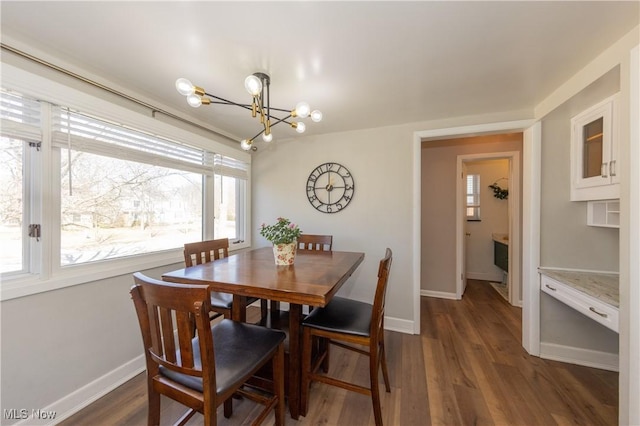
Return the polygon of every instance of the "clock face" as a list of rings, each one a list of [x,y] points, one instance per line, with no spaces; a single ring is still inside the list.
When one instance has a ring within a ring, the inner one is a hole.
[[[354,194],[354,180],[351,174],[347,168],[337,163],[324,163],[314,169],[309,176],[307,183],[306,190],[307,196],[311,205],[319,211],[325,213],[335,213],[340,211],[346,207],[352,199]]]

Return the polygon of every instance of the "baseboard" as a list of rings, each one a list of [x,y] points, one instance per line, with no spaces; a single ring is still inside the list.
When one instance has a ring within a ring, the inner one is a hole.
[[[503,275],[500,273],[497,274],[495,273],[473,272],[466,272],[465,275],[467,279],[470,279],[486,281],[491,281],[500,283],[503,279]]]
[[[385,316],[384,321],[385,330],[393,331],[408,334],[414,334],[414,321],[396,318]]]
[[[455,293],[453,293],[434,291],[421,289],[420,292],[420,296],[431,297],[445,299],[458,300]]]
[[[124,383],[131,379],[145,370],[145,359],[143,354],[137,357],[68,395],[51,404],[40,411],[45,414],[38,418],[35,413],[29,413],[29,417],[18,422],[14,425],[27,426],[54,425],[71,416]],[[48,419],[42,417],[49,417]]]
[[[540,342],[540,357],[546,359],[574,364],[611,371],[619,372],[619,358],[618,354],[573,347],[544,342]]]

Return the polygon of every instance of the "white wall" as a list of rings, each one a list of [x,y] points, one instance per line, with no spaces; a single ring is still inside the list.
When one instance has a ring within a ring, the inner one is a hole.
[[[267,148],[261,147],[254,156],[252,174],[254,246],[263,246],[269,244],[257,232],[261,223],[273,223],[278,216],[286,217],[299,225],[304,233],[333,234],[333,250],[364,251],[365,259],[350,280],[343,287],[339,293],[359,300],[373,301],[378,262],[384,255],[385,247],[391,248],[394,254],[387,300],[387,315],[405,321],[413,321],[412,266],[412,167],[412,133],[398,128],[384,128],[372,130],[310,137],[286,142],[275,142]],[[322,213],[314,209],[306,197],[306,182],[311,171],[324,162],[337,162],[348,168],[354,179],[355,191],[353,199],[344,210],[333,214]]]

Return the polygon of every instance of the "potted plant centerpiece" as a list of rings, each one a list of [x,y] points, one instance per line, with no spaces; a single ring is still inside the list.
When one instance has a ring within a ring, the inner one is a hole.
[[[261,224],[260,235],[264,237],[273,244],[273,250],[276,265],[290,265],[294,263],[297,245],[297,238],[301,235],[301,231],[298,226],[292,223],[286,218],[279,217],[276,223],[272,225]]]

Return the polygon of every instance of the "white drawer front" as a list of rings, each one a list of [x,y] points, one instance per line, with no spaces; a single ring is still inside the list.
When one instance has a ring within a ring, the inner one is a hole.
[[[618,309],[591,296],[577,290],[563,283],[561,283],[545,275],[541,275],[541,290],[583,314],[618,333]]]

